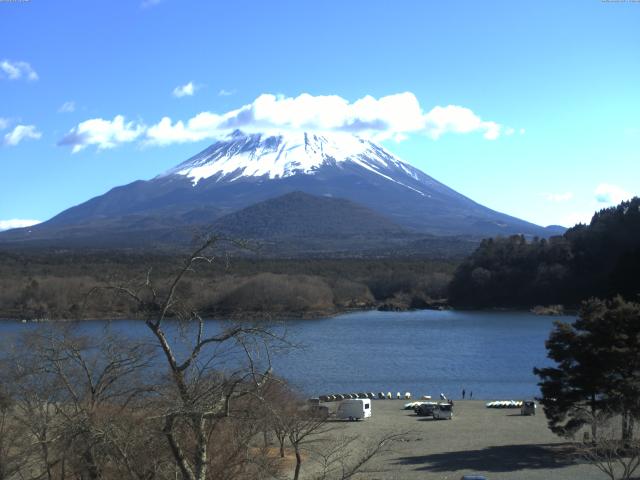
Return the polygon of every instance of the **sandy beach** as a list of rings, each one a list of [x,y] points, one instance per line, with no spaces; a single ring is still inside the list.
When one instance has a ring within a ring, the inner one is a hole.
[[[372,417],[358,422],[331,421],[337,427],[328,434],[337,437],[358,435],[359,444],[378,439],[385,435],[396,432],[406,432],[404,439],[394,443],[391,451],[377,457],[367,467],[372,471],[358,478],[377,479],[422,479],[460,479],[462,475],[474,473],[485,475],[488,480],[544,480],[551,479],[582,480],[601,479],[605,477],[595,467],[580,463],[571,458],[569,444],[548,430],[544,414],[539,407],[536,416],[520,416],[520,409],[487,409],[484,401],[455,401],[453,420],[434,420],[430,417],[419,417],[409,410],[403,410],[404,400],[374,400],[372,407]],[[335,409],[336,403],[326,403],[330,408]]]

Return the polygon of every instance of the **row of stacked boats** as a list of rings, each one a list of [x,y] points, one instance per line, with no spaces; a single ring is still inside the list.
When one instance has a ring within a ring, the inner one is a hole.
[[[340,394],[320,395],[319,400],[323,402],[327,402],[338,401],[348,399],[378,399],[382,400],[387,399],[393,399],[394,397],[391,392],[383,393],[385,392],[380,392],[376,394],[372,392],[362,392],[358,393],[346,393]],[[399,391],[394,398],[401,399],[401,398],[410,399],[411,397],[411,392],[406,392],[403,396]]]
[[[507,400],[500,401],[493,401],[486,403],[486,408],[521,408],[523,405],[523,401]]]

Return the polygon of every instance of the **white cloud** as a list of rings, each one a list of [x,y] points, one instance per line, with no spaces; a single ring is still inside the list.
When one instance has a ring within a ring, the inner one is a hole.
[[[15,228],[20,228],[27,227],[41,223],[41,220],[25,219],[11,219],[7,220],[0,220],[0,231],[7,230]]]
[[[313,96],[305,93],[293,98],[280,95],[262,94],[251,103],[225,113],[202,112],[185,121],[181,120],[174,121],[169,117],[164,117],[157,123],[147,128],[140,124],[127,124],[132,133],[130,141],[139,137],[147,145],[164,145],[220,138],[237,129],[250,132],[305,130],[335,132],[348,132],[376,140],[393,139],[401,141],[411,134],[421,134],[436,139],[448,133],[466,134],[478,133],[488,140],[495,140],[508,128],[494,121],[485,121],[468,108],[452,105],[435,107],[426,113],[411,91],[377,98],[366,96],[353,102],[336,95]],[[75,141],[83,122],[72,130],[60,143],[74,145],[85,145],[98,142]],[[190,83],[177,90],[194,84]]]
[[[12,62],[7,59],[0,61],[0,78],[5,76],[10,80],[17,80],[23,78],[32,81],[38,80],[38,75],[28,62],[20,61]]]
[[[594,192],[596,201],[599,203],[613,204],[617,204],[623,201],[631,199],[632,195],[619,186],[614,185],[605,183],[600,183],[596,188]]]
[[[175,88],[174,87],[173,94],[175,97],[180,98],[186,96],[193,96],[195,92],[196,88],[196,86],[194,86],[193,82],[190,82],[186,84]]]
[[[132,122],[125,123],[123,115],[116,115],[113,120],[107,120],[100,118],[91,119],[80,123],[59,141],[57,145],[63,145],[72,146],[72,152],[75,153],[83,149],[89,145],[96,145],[98,149],[107,149],[115,147],[121,144],[131,142],[137,139],[145,132],[146,126]]]
[[[34,125],[17,125],[15,128],[4,136],[4,145],[10,146],[14,146],[18,145],[21,141],[27,139],[31,139],[36,140],[41,138],[42,134],[37,129]]]
[[[498,123],[491,121],[484,121],[471,110],[460,106],[450,105],[446,107],[435,106],[425,117],[427,134],[433,138],[436,139],[446,133],[463,133],[482,132],[485,139],[494,140],[499,137],[503,127]]]
[[[76,107],[76,106],[74,101],[67,101],[60,106],[58,110],[59,113],[70,113],[75,111]]]
[[[161,121],[147,129],[145,142],[146,144],[163,146],[175,143],[193,142],[215,137],[216,128],[220,121],[218,116],[207,112],[203,112],[189,120],[186,125],[181,121],[177,121],[174,125],[169,117],[164,117]]]
[[[571,200],[573,197],[573,193],[571,192],[566,192],[562,193],[545,193],[543,194],[546,199],[552,202],[563,202]]]
[[[234,90],[219,89],[218,96],[230,96],[235,94],[237,92]]]
[[[0,130],[4,130],[4,129],[8,128],[8,127],[10,123],[9,119],[0,117]]]
[[[164,144],[180,141],[193,141],[219,137],[236,128],[247,131],[288,130],[344,131],[378,139],[394,138],[399,141],[411,133],[422,133],[436,139],[447,133],[482,133],[485,139],[494,140],[500,136],[503,126],[493,121],[484,121],[469,109],[457,106],[435,107],[425,114],[416,98],[410,91],[378,98],[366,96],[352,103],[336,95],[318,96],[303,93],[297,97],[290,97],[262,94],[250,104],[221,115],[209,112],[202,112],[185,123],[180,120],[174,124],[168,116],[146,133],[149,143]]]

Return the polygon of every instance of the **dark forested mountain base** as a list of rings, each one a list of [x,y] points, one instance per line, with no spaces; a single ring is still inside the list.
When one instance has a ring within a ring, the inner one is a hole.
[[[520,236],[484,240],[478,248],[457,270],[449,289],[449,300],[454,305],[464,307],[529,307],[539,304],[563,304],[576,307],[582,300],[591,297],[610,298],[618,293],[633,300],[640,291],[640,199],[636,198],[596,213],[589,225],[578,225],[567,231],[563,236],[529,241]]]

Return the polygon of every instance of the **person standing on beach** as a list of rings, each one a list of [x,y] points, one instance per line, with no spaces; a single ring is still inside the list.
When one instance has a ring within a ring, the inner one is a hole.
[[[471,400],[473,396],[473,392],[471,390],[470,392],[470,400]]]
[[[466,391],[464,388],[462,391],[462,398],[464,401],[465,397]]]

